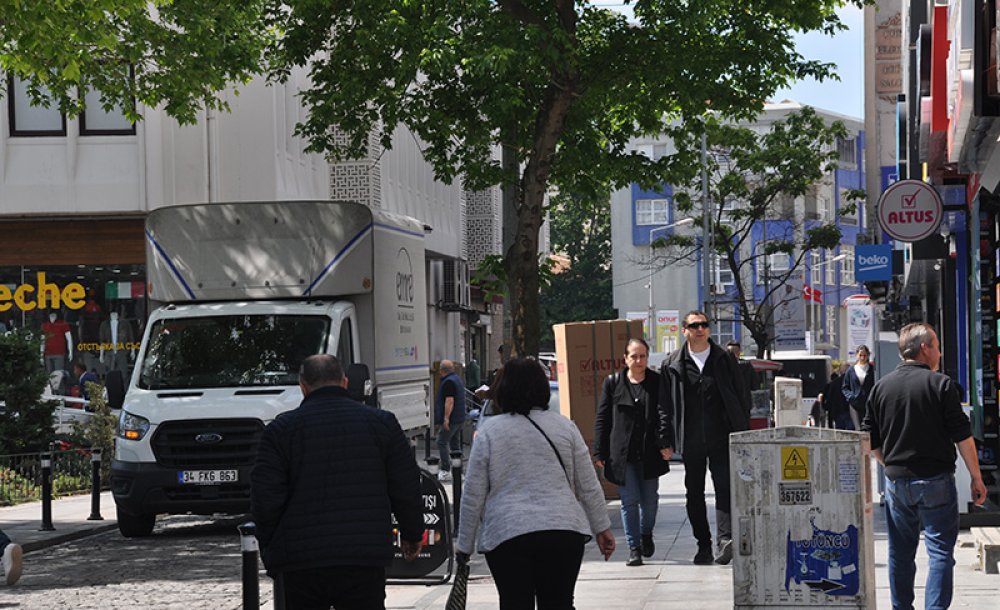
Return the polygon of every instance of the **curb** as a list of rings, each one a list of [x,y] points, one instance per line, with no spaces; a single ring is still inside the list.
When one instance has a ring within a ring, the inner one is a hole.
[[[53,546],[113,530],[117,528],[117,523],[113,522],[107,524],[51,536],[42,540],[27,542],[21,544],[23,551],[27,553],[44,549]]]

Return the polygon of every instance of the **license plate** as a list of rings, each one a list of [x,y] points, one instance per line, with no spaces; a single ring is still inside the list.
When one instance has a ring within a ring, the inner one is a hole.
[[[178,471],[178,482],[181,484],[186,484],[207,485],[238,482],[238,470],[233,469],[231,470],[205,470],[183,471]]]
[[[779,483],[779,505],[812,505],[811,483],[806,480],[801,482],[783,482]]]

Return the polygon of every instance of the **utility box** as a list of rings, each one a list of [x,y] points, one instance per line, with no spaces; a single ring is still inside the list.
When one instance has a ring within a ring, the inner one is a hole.
[[[575,422],[588,446],[592,451],[597,406],[600,399],[604,381],[610,375],[622,370],[625,366],[624,353],[629,339],[643,336],[641,320],[609,320],[566,323],[553,326],[555,336],[560,406],[561,413]],[[618,497],[617,487],[601,478],[605,496],[610,499]]]
[[[876,608],[871,487],[868,480],[871,471],[870,441],[867,433],[800,426],[790,426],[736,433],[730,436],[730,460],[732,500],[734,605],[734,609]]]
[[[775,414],[774,419],[776,427],[787,426],[800,426],[805,424],[808,414],[803,412],[802,383],[800,379],[788,377],[775,377],[774,382],[775,401]]]

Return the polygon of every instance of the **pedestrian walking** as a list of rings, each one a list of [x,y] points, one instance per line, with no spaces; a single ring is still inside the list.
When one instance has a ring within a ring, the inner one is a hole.
[[[676,435],[675,449],[682,454],[685,467],[686,511],[699,548],[692,562],[701,565],[715,563],[728,564],[732,558],[732,537],[729,462],[729,434],[749,429],[750,391],[745,385],[735,358],[711,339],[709,317],[702,311],[691,311],[685,315],[683,329],[686,340],[683,346],[670,355],[661,370],[662,382],[661,401],[673,415],[673,424]],[[706,470],[710,471],[716,496],[717,555],[713,555],[711,532],[708,520],[705,493]]]
[[[835,372],[829,383],[825,385],[821,394],[823,411],[825,411],[829,427],[844,430],[855,430],[850,412],[851,408],[843,392],[843,386],[846,369],[849,365],[845,362],[839,372]]]
[[[332,355],[314,355],[303,360],[298,380],[304,397],[299,407],[278,416],[263,432],[251,480],[251,504],[263,561],[269,575],[281,582],[287,608],[384,608],[386,569],[394,555],[392,530],[397,528],[404,558],[411,561],[419,552],[424,531],[418,469],[413,452],[395,416],[388,411],[371,408],[348,398],[346,377],[339,361]]]
[[[23,562],[23,549],[19,544],[13,543],[9,537],[0,529],[0,554],[4,575],[4,581],[6,585],[11,586],[17,583],[22,573]]]
[[[852,427],[847,429],[860,430],[860,421],[864,417],[868,398],[875,382],[874,370],[870,363],[870,349],[865,345],[860,345],[857,349],[856,363],[848,369],[843,377],[842,386],[842,393],[850,408],[848,412]]]
[[[463,492],[456,550],[459,562],[466,562],[476,546],[485,556],[498,592],[501,610],[526,610],[535,608],[536,599],[539,609],[572,609],[574,590],[586,543],[593,534],[606,561],[616,548],[601,487],[588,455],[587,446],[575,424],[561,414],[547,410],[550,393],[547,377],[537,361],[517,357],[507,362],[494,390],[496,405],[500,413],[483,422],[471,451]]]
[[[451,479],[451,466],[450,451],[461,452],[461,431],[467,415],[465,391],[465,387],[460,377],[456,374],[454,363],[449,360],[441,360],[439,366],[441,377],[435,405],[435,421],[439,426],[437,440],[437,444],[439,451],[439,480],[446,481]]]
[[[626,367],[605,380],[596,415],[593,454],[596,465],[603,469],[604,477],[619,486],[622,519],[629,551],[628,566],[641,566],[643,557],[651,557],[655,551],[653,535],[659,500],[659,477],[669,472],[669,461],[673,455],[674,437],[671,412],[660,408],[660,375],[647,367],[649,351],[647,343],[640,338],[631,338],[627,344],[624,356]]]
[[[945,375],[938,373],[941,354],[938,336],[929,324],[916,323],[904,326],[899,335],[899,348],[903,361],[873,387],[861,429],[869,432],[873,454],[885,467],[885,503],[889,551],[889,583],[893,609],[913,609],[916,565],[914,561],[922,527],[929,560],[925,591],[925,608],[942,609],[950,607],[953,589],[954,547],[958,537],[959,515],[955,478],[956,446],[971,476],[972,499],[977,506],[984,503],[986,494],[970,424],[962,409],[956,385]]]

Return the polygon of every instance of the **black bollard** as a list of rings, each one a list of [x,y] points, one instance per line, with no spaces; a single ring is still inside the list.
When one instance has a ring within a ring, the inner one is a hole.
[[[463,451],[457,451],[450,454],[452,465],[453,499],[454,517],[454,531],[457,535],[459,524],[459,519],[461,504],[462,472]]]
[[[52,523],[52,482],[51,478],[52,470],[52,452],[43,452],[41,455],[42,479],[41,483],[42,489],[42,524],[38,531],[52,531],[55,529]]]
[[[92,474],[92,494],[91,513],[87,520],[103,520],[100,510],[101,476],[101,449],[94,446],[91,450]]]
[[[429,463],[431,456],[431,446],[432,440],[431,431],[429,427],[425,432],[425,437],[424,441],[425,449],[424,460]]]
[[[244,610],[259,610],[260,604],[258,558],[258,542],[255,536],[255,522],[246,522],[237,527],[241,540],[242,562],[242,574],[243,606]]]

